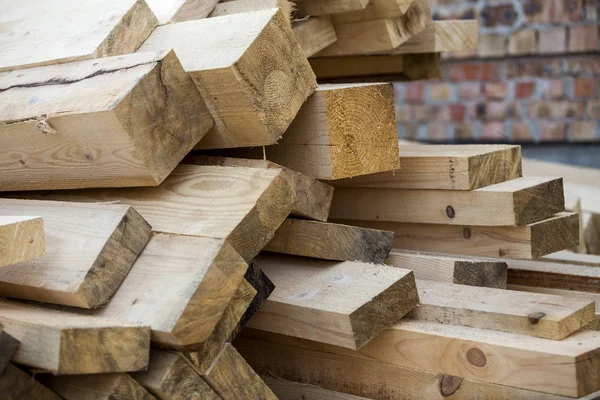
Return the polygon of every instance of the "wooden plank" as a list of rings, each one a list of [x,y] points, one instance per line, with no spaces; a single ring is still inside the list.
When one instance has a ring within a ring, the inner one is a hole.
[[[373,229],[387,230],[394,232],[394,245],[395,249],[489,257],[533,259],[571,247],[578,243],[578,214],[560,213],[553,217],[542,221],[524,226],[511,227],[507,226],[486,227],[474,226],[461,226],[430,224],[411,224],[394,222],[346,220],[331,220],[333,222],[357,225]]]
[[[161,25],[173,22],[179,22],[206,18],[216,6],[219,0],[147,0],[148,5],[154,13],[158,19],[158,23]]]
[[[187,76],[174,52],[162,51],[92,60],[0,73],[0,184],[4,191],[103,187],[154,186],[163,181],[182,159],[210,129],[213,123],[209,112],[193,83]]]
[[[38,258],[46,253],[43,218],[39,217],[25,216],[6,216],[0,215],[0,267],[2,267]]]
[[[576,299],[568,297],[543,294],[517,292],[500,289],[482,288],[423,280],[416,280],[421,305],[409,313],[410,318],[417,320],[509,332],[555,340],[561,340],[595,320],[595,305],[593,301]]]
[[[208,339],[242,280],[247,268],[246,264],[236,251],[225,240],[170,234],[161,234],[155,233],[110,302],[104,307],[95,310],[94,315],[110,319],[142,323],[152,328],[152,341],[159,346],[180,349],[193,349]]]
[[[265,246],[264,250],[277,253],[309,257],[327,260],[344,261],[356,261],[378,263],[383,263],[387,257],[392,247],[393,233],[386,231],[367,229],[353,226],[294,219],[287,219],[279,228],[270,242]]]
[[[315,16],[332,14],[356,10],[360,10],[365,8],[369,2],[369,0],[300,0],[296,2],[298,8],[298,12],[300,16],[308,15]]]
[[[232,1],[226,1],[217,4],[209,15],[209,17],[215,17],[254,11],[266,9],[278,8],[282,10],[287,19],[291,24],[291,15],[294,9],[294,5],[288,0],[236,0]]]
[[[415,0],[370,0],[366,7],[362,10],[352,11],[341,13],[336,13],[331,16],[332,20],[336,25],[354,22],[380,19],[384,18],[397,17],[404,15]]]
[[[194,155],[185,158],[183,162],[191,164],[202,165],[236,166],[253,168],[276,169],[280,169],[296,193],[296,197],[290,214],[294,216],[326,222],[328,217],[333,194],[333,188],[325,183],[300,173],[267,160],[234,158],[230,157],[222,157],[200,156]]]
[[[263,380],[280,400],[369,400],[367,398],[350,395],[321,388],[317,386],[290,381],[265,375],[260,376]]]
[[[255,261],[275,285],[275,290],[248,324],[249,327],[317,341],[354,349],[362,347],[383,330],[402,317],[418,304],[418,299],[412,271],[381,265],[353,262],[333,262],[296,257],[273,255],[261,255]],[[356,290],[356,286],[360,281],[360,291]]]
[[[0,295],[4,297],[12,297],[86,308],[95,308],[107,303],[127,274],[133,263],[149,239],[150,233],[150,226],[133,208],[121,205],[80,204],[48,201],[0,199],[0,207],[3,213],[14,215],[38,215],[43,216],[46,234],[47,254],[37,259],[0,268]]]
[[[274,170],[212,166],[201,166],[179,165],[160,187],[73,191],[48,192],[35,194],[38,198],[72,201],[99,202],[117,202],[133,206],[145,218],[151,223],[155,231],[185,235],[227,239],[239,254],[248,262],[269,242],[276,230],[289,214],[295,201],[294,193],[282,171]],[[27,193],[18,195],[30,197],[34,194]]]
[[[17,349],[19,345],[19,341],[7,333],[3,331],[0,335],[0,375],[4,372]]]
[[[586,247],[588,253],[592,255],[600,255],[600,213],[584,213],[590,215],[584,228],[584,239]]]
[[[195,148],[199,149],[224,148],[267,145],[276,143],[287,128],[305,100],[316,88],[315,76],[294,35],[290,25],[283,12],[275,8],[247,13],[237,14],[159,26],[137,51],[153,51],[164,48],[173,48],[203,97],[215,121],[215,125]],[[190,42],[189,37],[202,37],[203,41]]]
[[[224,399],[254,399],[277,400],[277,398],[264,382],[252,369],[234,348],[230,344],[226,344],[213,364],[212,364],[204,377],[213,389]]]
[[[587,266],[600,267],[600,256],[593,254],[579,254],[567,250],[554,253],[549,255],[543,258],[541,261],[544,261],[556,263],[570,264]]]
[[[0,71],[4,71],[59,63],[132,53],[148,36],[157,24],[156,18],[146,3],[141,0],[114,0],[108,5],[104,0],[92,0],[76,4],[66,1],[51,1],[23,0],[17,8],[10,0],[1,0],[0,7],[4,11],[0,21],[0,31],[7,33],[0,38]],[[68,14],[63,13],[68,8]]]
[[[333,219],[385,221],[410,223],[488,226],[521,226],[537,222],[549,218],[565,209],[561,178],[549,178],[523,177],[471,191],[427,190],[376,188],[339,187],[335,191],[329,217]]]
[[[0,299],[0,320],[6,332],[18,340],[20,344],[12,360],[18,363],[57,374],[85,374],[133,371],[147,368],[150,342],[150,327],[74,314],[28,304],[14,302]]]
[[[422,279],[473,286],[506,289],[507,279],[507,263],[501,260],[480,260],[426,253],[413,252],[409,251],[392,250],[389,255],[385,263],[391,265],[411,270],[413,271],[416,279]]]
[[[401,169],[399,170],[329,182],[336,187],[373,187],[384,188],[419,189],[472,190],[518,178],[522,176],[521,160],[521,151],[520,146],[505,145],[429,145],[425,146],[413,145],[403,145],[400,151]]]
[[[596,293],[586,292],[564,289],[548,288],[544,287],[528,286],[510,284],[506,286],[510,290],[534,293],[542,293],[562,296],[594,301],[596,305],[596,310],[600,310],[600,294]]]
[[[62,376],[40,375],[38,379],[65,400],[101,400],[124,399],[147,400],[156,400],[156,398],[147,391],[129,375],[124,373],[117,374],[104,374],[84,375]]]
[[[326,16],[321,17],[315,17],[293,23],[293,29],[294,33],[306,57],[310,57],[320,51],[336,42],[337,40],[336,32],[330,18]]]
[[[62,400],[61,398],[13,364],[9,363],[4,371],[0,375],[0,392],[9,400]]]
[[[412,54],[417,53],[448,52],[457,52],[476,51],[478,44],[479,21],[475,20],[447,20],[443,21],[437,21],[429,23],[427,27],[390,52],[392,54]]]
[[[135,372],[130,375],[135,380],[159,400],[185,400],[190,399],[219,400],[220,398],[196,372],[189,364],[181,354],[161,350],[153,349],[150,353],[150,360],[147,371]]]

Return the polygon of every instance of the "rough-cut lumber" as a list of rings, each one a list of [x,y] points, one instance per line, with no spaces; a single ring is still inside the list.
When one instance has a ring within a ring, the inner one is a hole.
[[[173,51],[160,51],[99,59],[0,73],[0,185],[4,191],[101,187],[154,186],[162,182],[181,160],[209,130],[213,124],[210,114],[193,82],[189,79]]]
[[[150,328],[146,326],[109,320],[48,309],[34,305],[0,300],[0,323],[4,326],[4,330],[20,342],[19,346],[12,360],[18,363],[57,374],[80,374],[134,371],[147,368],[150,342]]]
[[[273,255],[261,255],[254,261],[275,284],[275,290],[248,324],[249,327],[332,344],[353,349],[362,347],[383,330],[405,315],[419,303],[412,271],[382,265],[354,262],[332,262],[296,257]]]
[[[185,235],[227,239],[239,254],[248,262],[269,242],[276,230],[289,214],[295,201],[294,193],[282,171],[271,169],[260,169],[207,166],[179,165],[160,187],[50,192],[35,195],[41,198],[93,202],[116,202],[133,206],[145,218],[150,222],[155,231]],[[20,196],[32,196],[28,193]]]
[[[202,149],[268,145],[276,143],[287,128],[305,100],[313,92],[316,85],[315,76],[294,35],[290,25],[283,12],[275,8],[247,13],[237,14],[160,26],[155,30],[138,51],[150,51],[165,48],[173,48],[202,95],[215,121],[215,125],[196,147]],[[201,41],[190,42],[189,37],[202,37]]]
[[[135,372],[130,375],[135,380],[159,400],[186,400],[190,399],[215,400],[220,400],[220,398],[196,372],[189,364],[181,354],[160,350],[153,349],[150,353],[150,360],[147,371]]]
[[[510,290],[534,293],[542,293],[574,298],[593,301],[595,302],[597,313],[600,311],[600,294],[596,293],[586,292],[564,289],[549,288],[543,287],[517,285],[513,284],[507,285],[507,289]]]
[[[394,222],[347,220],[332,220],[338,223],[356,225],[374,229],[388,230],[394,232],[394,241],[393,248],[397,249],[488,257],[516,258],[527,259],[538,258],[548,254],[572,247],[578,243],[578,226],[579,220],[577,214],[567,213],[562,213],[542,221],[524,226],[511,227],[507,226],[486,227],[480,226],[461,226],[430,224],[411,224]]]
[[[298,14],[301,16],[308,15],[315,16],[332,14],[364,9],[370,1],[368,0],[298,0],[296,4],[298,8]]]
[[[454,52],[477,51],[479,22],[476,20],[447,20],[445,21],[437,21],[429,23],[427,27],[404,43],[390,52],[392,54],[413,54],[417,53],[448,52]]]
[[[236,166],[253,168],[274,169],[280,169],[296,193],[296,197],[290,215],[325,222],[327,220],[333,195],[333,188],[329,185],[318,180],[305,175],[267,160],[234,158],[230,157],[190,156],[184,159],[184,163],[203,165]]]
[[[14,215],[39,215],[43,217],[46,236],[47,253],[40,258],[0,268],[0,295],[4,297],[12,297],[86,308],[94,308],[104,304],[109,300],[123,280],[150,237],[150,226],[133,208],[122,205],[77,204],[64,202],[24,200],[0,199],[0,207],[3,213]]]
[[[329,182],[336,187],[371,187],[388,188],[421,189],[472,190],[518,178],[522,176],[521,160],[521,146],[505,145],[403,145],[400,152],[401,166],[399,170]]]
[[[401,16],[405,14],[415,0],[370,0],[367,5],[363,10],[352,11],[333,14],[331,17],[332,21],[337,25],[345,23],[380,19]]]
[[[416,279],[422,279],[473,286],[506,289],[507,281],[507,263],[501,260],[480,260],[429,253],[423,253],[407,251],[393,250],[391,251],[385,263],[391,265],[411,270],[413,271]]]
[[[310,57],[337,41],[336,32],[330,18],[325,16],[299,21],[294,23],[293,28],[294,33],[306,57]]]
[[[17,349],[19,345],[19,341],[7,333],[3,331],[0,335],[0,376],[6,368]]]
[[[214,362],[204,376],[205,379],[217,394],[224,399],[250,399],[277,400],[277,398],[264,382],[245,361],[243,357],[239,354],[231,344],[226,344],[221,351]]]
[[[488,226],[522,226],[549,218],[565,209],[561,178],[547,178],[523,177],[471,191],[427,190],[376,188],[351,188],[339,187],[335,191],[329,217],[333,219],[387,221],[411,223]]]
[[[458,325],[509,332],[556,340],[561,340],[595,320],[595,305],[593,301],[576,299],[567,297],[532,293],[527,294],[499,289],[483,288],[424,280],[417,280],[420,303],[409,315],[412,319],[437,322],[453,325]]]
[[[267,375],[262,375],[261,377],[278,398],[280,400],[369,400],[365,398],[325,389],[313,385],[294,382],[279,378],[275,378]]]
[[[148,5],[157,17],[159,24],[163,25],[172,22],[179,22],[206,18],[211,12],[217,4],[219,0],[146,0]]]
[[[0,267],[2,267],[38,258],[45,254],[45,240],[43,218],[30,216],[8,216],[0,215]]]
[[[265,246],[264,250],[273,252],[328,260],[345,261],[356,261],[378,263],[383,263],[391,250],[393,241],[393,232],[369,229],[354,226],[294,219],[287,219],[279,228],[270,242]]]
[[[209,17],[215,17],[254,11],[266,9],[278,8],[282,10],[288,21],[291,21],[291,15],[295,6],[290,1],[286,0],[235,0],[233,1],[223,1],[215,6],[211,13],[210,12]]]
[[[242,280],[248,266],[235,250],[225,240],[190,236],[155,233],[110,302],[104,307],[95,310],[94,315],[110,319],[144,323],[152,328],[152,341],[161,346],[180,349],[196,347],[208,339]]]
[[[41,382],[65,400],[123,400],[127,399],[144,400],[155,400],[157,399],[153,396],[129,375],[124,373],[106,374],[82,375],[62,376],[40,375],[37,377]]]
[[[29,67],[132,53],[148,36],[156,26],[158,21],[144,0],[114,0],[108,4],[103,0],[92,0],[79,3],[72,3],[66,0],[52,1],[26,0],[19,2],[18,7],[10,0],[1,0],[0,7],[3,11],[0,21],[0,31],[5,32],[0,39],[0,71],[25,68]]]
[[[0,391],[5,399],[10,400],[62,400],[61,398],[13,364],[9,363],[0,375]]]
[[[546,261],[556,263],[571,264],[589,266],[600,267],[600,256],[593,254],[580,254],[565,250],[555,253],[549,255],[543,258],[541,261]]]

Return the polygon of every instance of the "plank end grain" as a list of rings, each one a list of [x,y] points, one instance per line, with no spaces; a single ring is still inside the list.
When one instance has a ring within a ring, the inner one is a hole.
[[[483,187],[522,177],[522,167],[521,146],[506,146],[506,148],[498,151],[491,151],[487,153],[468,157],[468,169],[469,189],[474,189]]]
[[[546,255],[573,247],[579,245],[579,214],[563,212],[551,218],[529,225],[531,228],[532,258],[539,258]]]
[[[43,219],[42,217],[12,216],[4,216],[0,215],[0,267],[11,265],[19,262],[32,260],[45,254],[46,248]]]

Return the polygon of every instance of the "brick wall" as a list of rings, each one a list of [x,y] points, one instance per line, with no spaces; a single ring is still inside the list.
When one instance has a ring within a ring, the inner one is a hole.
[[[559,141],[600,141],[600,42],[599,38],[600,0],[430,0],[434,19],[480,19],[479,51],[469,54],[453,54],[446,57],[442,64],[442,78],[438,81],[419,81],[395,84],[400,137],[431,141],[540,142]]]

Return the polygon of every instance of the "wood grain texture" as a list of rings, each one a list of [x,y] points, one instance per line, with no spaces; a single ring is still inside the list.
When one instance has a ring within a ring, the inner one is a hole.
[[[121,205],[80,204],[63,202],[26,200],[0,199],[0,207],[3,213],[14,215],[39,215],[43,217],[46,236],[47,254],[37,259],[15,264],[0,269],[0,295],[4,296],[86,308],[96,308],[108,302],[123,280],[150,237],[150,226],[133,208]]]
[[[299,16],[310,15],[315,16],[332,14],[356,10],[360,10],[365,8],[369,2],[369,0],[300,0],[296,2]]]
[[[549,288],[537,286],[527,286],[511,284],[506,286],[510,290],[533,293],[540,293],[549,294],[586,300],[594,301],[596,306],[596,310],[600,310],[600,294],[596,293],[579,291],[564,289]]]
[[[556,263],[570,264],[588,266],[600,267],[600,256],[593,254],[585,254],[575,253],[571,251],[566,250],[555,253],[549,255],[545,257],[539,261],[544,261]]]
[[[159,400],[187,400],[191,399],[214,400],[220,400],[220,398],[196,372],[189,364],[181,354],[155,349],[150,352],[150,360],[147,371],[131,373],[131,377],[135,380]]]
[[[263,380],[280,400],[367,400],[366,398],[333,391],[321,388],[317,386],[294,382],[265,375],[260,376]]]
[[[481,287],[485,287],[501,289],[506,289],[507,281],[507,263],[501,260],[480,260],[463,258],[459,256],[451,256],[408,251],[392,250],[384,263],[413,271],[416,279],[425,279],[435,281]]]
[[[378,263],[383,263],[391,250],[393,241],[393,233],[386,231],[367,229],[354,226],[294,219],[287,219],[279,228],[270,242],[265,246],[264,250],[277,253],[339,261],[356,261]]]
[[[309,18],[306,20],[295,22],[293,25],[293,31],[306,57],[310,57],[320,51],[336,42],[337,38],[336,32],[330,18],[327,15],[322,17]]]
[[[418,297],[414,283],[414,277],[411,271],[382,265],[354,262],[332,262],[296,257],[266,254],[258,257],[255,262],[275,284],[275,290],[248,324],[249,327],[317,341],[354,349],[362,347],[383,330],[401,318],[418,304]],[[360,290],[355,286],[360,282]]]
[[[333,188],[327,184],[298,172],[267,160],[194,155],[185,158],[183,162],[191,164],[200,165],[235,166],[253,168],[276,169],[281,169],[283,174],[287,179],[295,192],[296,196],[290,215],[325,222],[327,219],[333,195]]]
[[[0,184],[5,191],[134,186],[154,186],[162,182],[181,160],[209,130],[213,124],[210,114],[197,90],[173,51],[161,51],[92,60],[0,73]]]
[[[0,5],[4,12],[0,20],[0,31],[9,33],[0,38],[0,71],[19,69],[23,68],[132,53],[148,36],[157,24],[156,18],[144,0],[115,0],[108,4],[102,0],[93,0],[75,4],[65,0],[53,1],[26,0],[19,3],[19,7],[11,7],[11,0],[3,0]],[[68,14],[63,13],[68,9]]]
[[[294,192],[282,172],[274,169],[237,168],[229,167],[180,165],[173,172],[159,187],[98,190],[48,192],[35,194],[38,198],[91,202],[116,202],[131,205],[146,219],[151,223],[154,230],[160,232],[202,237],[227,239],[239,254],[247,261],[251,260],[271,239],[275,231],[289,214],[295,201]],[[33,194],[27,193],[18,195],[29,197]]]
[[[384,18],[397,17],[401,16],[406,13],[415,0],[370,0],[367,5],[363,10],[352,11],[334,14],[331,16],[332,20],[336,25],[354,22],[380,19]]]
[[[254,11],[266,9],[279,8],[284,14],[289,22],[291,23],[291,15],[294,9],[294,5],[288,0],[236,0],[232,1],[227,1],[218,3],[209,15],[209,17],[215,17]]]
[[[62,400],[61,398],[13,364],[9,363],[0,375],[0,391],[6,400]]]
[[[430,224],[412,224],[393,222],[363,221],[355,220],[332,220],[332,222],[357,225],[373,229],[387,230],[394,232],[394,249],[488,257],[493,257],[527,259],[536,259],[548,254],[572,247],[578,243],[578,214],[566,213],[560,213],[553,217],[530,225],[513,227],[507,226],[486,227],[474,226],[461,226]]]
[[[446,20],[444,21],[431,21],[424,30],[415,35],[401,45],[390,52],[392,54],[408,54],[423,53],[446,52],[460,52],[477,51],[478,39],[479,21],[475,20]]]
[[[159,24],[161,25],[173,22],[179,22],[206,18],[211,12],[217,4],[219,0],[147,0],[148,5],[158,19]]]
[[[337,187],[365,187],[417,189],[472,190],[522,177],[521,156],[520,146],[504,145],[402,145],[400,151],[401,169],[399,170],[335,181],[327,182]]]
[[[150,330],[148,326],[103,319],[63,312],[34,305],[0,300],[0,319],[5,331],[21,343],[11,360],[18,363],[56,374],[84,374],[133,371],[147,368],[150,342]]]
[[[38,378],[41,382],[65,400],[119,400],[123,399],[142,400],[155,400],[157,399],[133,379],[130,375],[123,373],[117,374],[104,374],[63,376],[39,375]]]
[[[9,364],[10,361],[19,346],[19,341],[7,333],[3,331],[0,335],[0,375],[2,374]]]
[[[138,51],[153,51],[164,48],[173,48],[203,97],[215,121],[215,125],[195,148],[202,149],[268,145],[276,143],[287,128],[303,103],[316,87],[315,77],[292,31],[289,21],[281,10],[268,9],[248,13],[236,14],[160,26],[155,30]],[[203,37],[202,41],[190,43],[189,37]]]
[[[46,249],[45,244],[45,240],[43,218],[39,217],[25,216],[8,216],[0,215],[0,267],[2,267],[38,258],[45,254]]]

